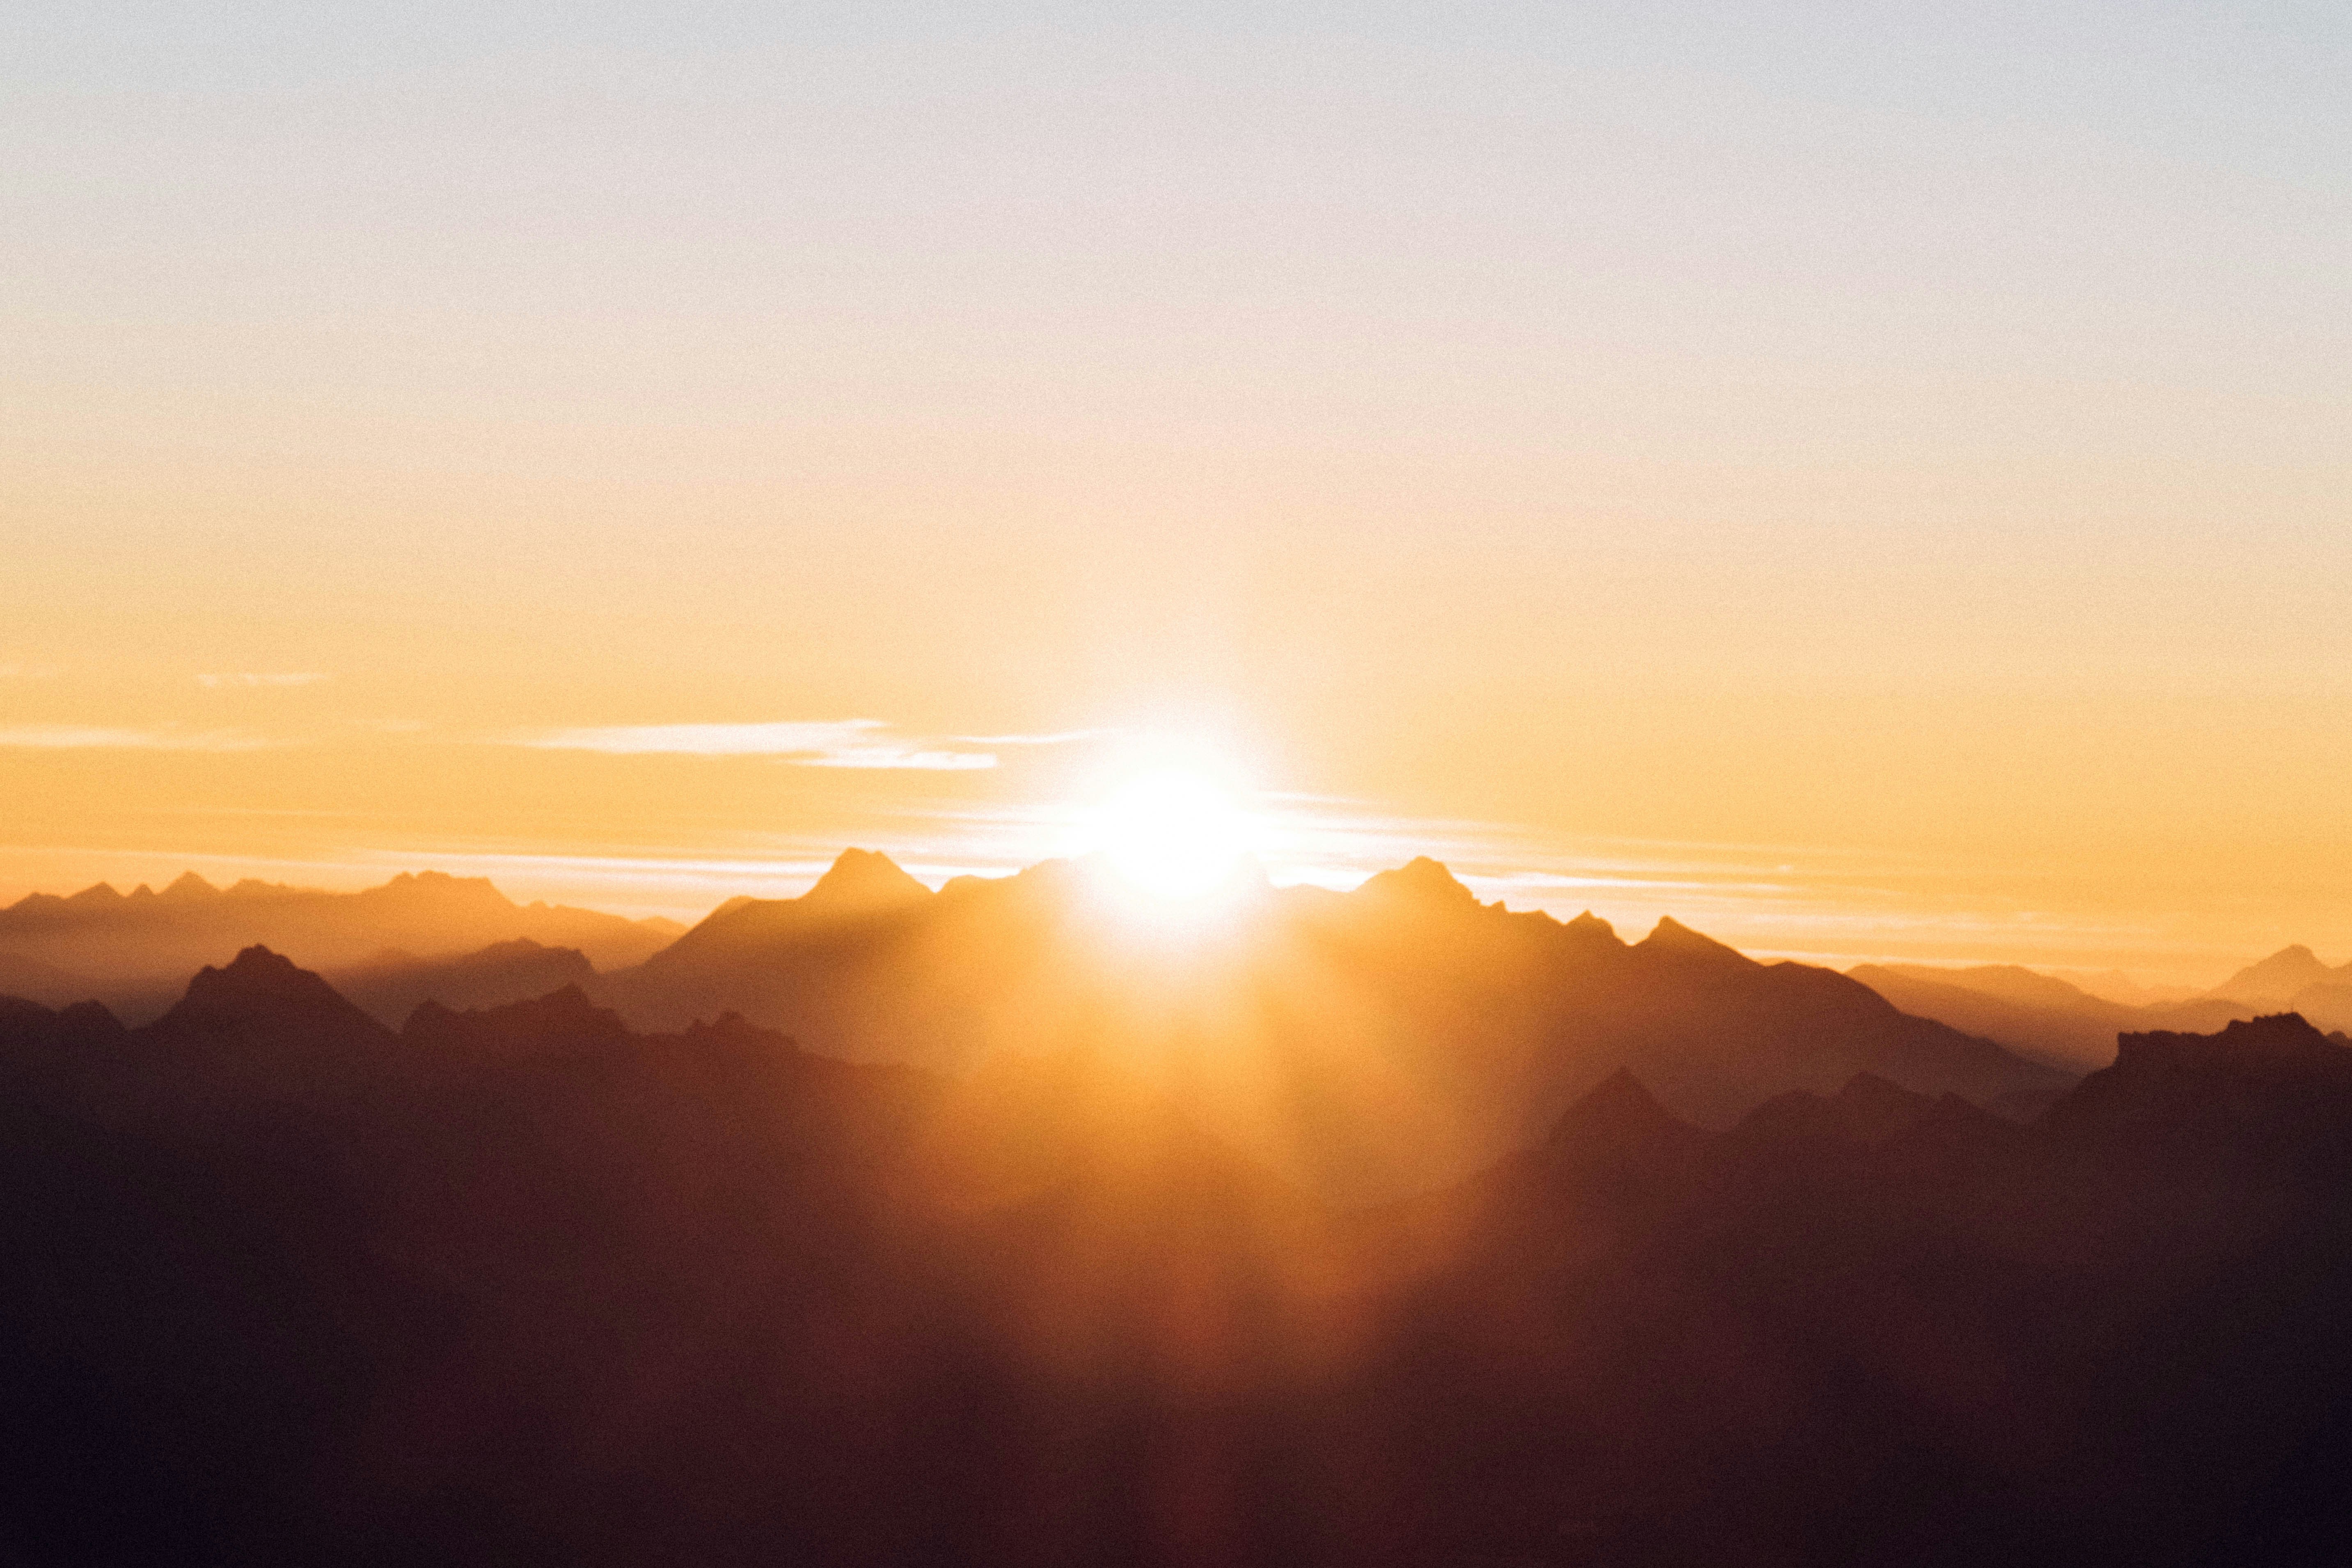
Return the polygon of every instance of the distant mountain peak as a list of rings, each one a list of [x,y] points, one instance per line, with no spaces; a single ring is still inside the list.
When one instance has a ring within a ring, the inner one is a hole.
[[[1937,1101],[1931,1097],[1911,1091],[1877,1074],[1863,1070],[1849,1079],[1831,1100],[1841,1131],[1853,1141],[1874,1143],[1906,1131],[1935,1111]]]
[[[924,900],[932,896],[929,889],[898,867],[887,854],[853,847],[845,849],[829,868],[800,900],[812,907],[843,910],[877,910]]]
[[[1475,895],[1442,863],[1428,856],[1415,858],[1403,867],[1377,873],[1364,883],[1358,891],[1381,896],[1404,898],[1429,903],[1469,907],[1476,905]]]
[[[2209,994],[2252,1004],[2284,1004],[2306,985],[2335,977],[2335,973],[2309,947],[2294,943],[2242,970]]]
[[[165,887],[158,896],[165,899],[184,901],[218,897],[219,889],[201,876],[191,870],[184,873]]]
[[[121,902],[124,897],[108,882],[101,881],[68,897],[66,901],[69,904],[79,907],[110,906]]]
[[[482,898],[486,893],[500,902],[513,902],[487,877],[453,877],[448,873],[424,868],[424,872],[402,872],[373,891],[385,894],[396,890],[410,893],[460,893],[470,898]]]
[[[616,1012],[597,1006],[577,984],[569,984],[536,998],[459,1012],[435,1001],[426,1001],[415,1007],[399,1032],[411,1043],[483,1047],[540,1047],[593,1041],[612,1041],[627,1037],[628,1030]]]
[[[1741,964],[1753,964],[1754,961],[1732,947],[1688,928],[1669,916],[1662,916],[1654,928],[1636,947],[1641,951],[1734,961]]]
[[[1580,1144],[1600,1140],[1617,1141],[1681,1125],[1629,1068],[1619,1068],[1567,1109],[1549,1135],[1551,1144]]]
[[[289,996],[331,990],[323,980],[264,945],[257,944],[242,950],[227,966],[205,966],[190,983],[190,997],[202,993],[218,996]]]

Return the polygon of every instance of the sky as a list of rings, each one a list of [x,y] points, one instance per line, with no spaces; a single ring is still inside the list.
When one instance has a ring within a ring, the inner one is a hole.
[[[1664,912],[1762,952],[2105,966],[2204,984],[2290,941],[2352,960],[2352,13],[2336,5],[816,5],[18,4],[0,61],[0,895],[202,872],[352,887],[422,865],[490,875],[511,892],[690,918],[732,892],[791,892],[846,842],[888,849],[931,879],[1058,853],[1089,801],[1143,757],[1205,757],[1250,800],[1275,879],[1340,884],[1426,849],[1494,898],[1642,927]]]

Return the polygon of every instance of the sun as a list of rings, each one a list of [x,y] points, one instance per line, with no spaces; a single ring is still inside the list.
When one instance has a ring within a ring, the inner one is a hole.
[[[1232,887],[1250,846],[1250,822],[1232,793],[1205,773],[1179,768],[1158,768],[1135,774],[1113,790],[1093,815],[1093,837],[1121,878],[1139,892],[1168,903],[1196,902]]]

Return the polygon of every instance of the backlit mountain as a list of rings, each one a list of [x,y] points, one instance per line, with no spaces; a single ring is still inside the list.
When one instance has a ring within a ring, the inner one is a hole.
[[[1313,1191],[1356,1199],[1454,1179],[1536,1138],[1565,1105],[1613,1072],[1630,1068],[1677,1114],[1719,1126],[1795,1088],[1830,1091],[1859,1071],[2026,1115],[2056,1098],[2072,1076],[1896,1009],[1860,983],[1800,963],[1760,964],[1670,920],[1633,944],[1590,914],[1567,922],[1483,903],[1433,859],[1381,874],[1352,893],[1252,883],[1211,918],[1172,921],[1137,907],[1105,868],[1088,861],[1052,861],[1005,879],[958,879],[933,894],[879,854],[850,851],[803,898],[731,904],[636,969],[604,977],[593,991],[638,1026],[673,1028],[730,1010],[830,1055],[963,1071],[1003,1053],[1096,1052],[1163,1081],[1203,1123]]]

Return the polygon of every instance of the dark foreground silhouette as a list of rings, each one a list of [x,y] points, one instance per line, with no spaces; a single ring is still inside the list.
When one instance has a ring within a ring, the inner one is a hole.
[[[2284,1016],[2200,1036],[2141,1034],[2029,1126],[1863,1073],[1832,1094],[1784,1093],[1717,1131],[1680,1121],[1622,1070],[1583,1094],[1533,1142],[1462,1182],[1377,1206],[1335,1210],[1202,1127],[1166,1067],[1082,1048],[991,1056],[964,1076],[829,1059],[738,1019],[637,1035],[576,989],[476,1013],[423,1005],[396,1034],[289,962],[257,948],[199,975],[159,1022],[128,1031],[101,1008],[0,1002],[0,1562],[30,1563],[2324,1563],[2352,1549],[2352,1050]]]

